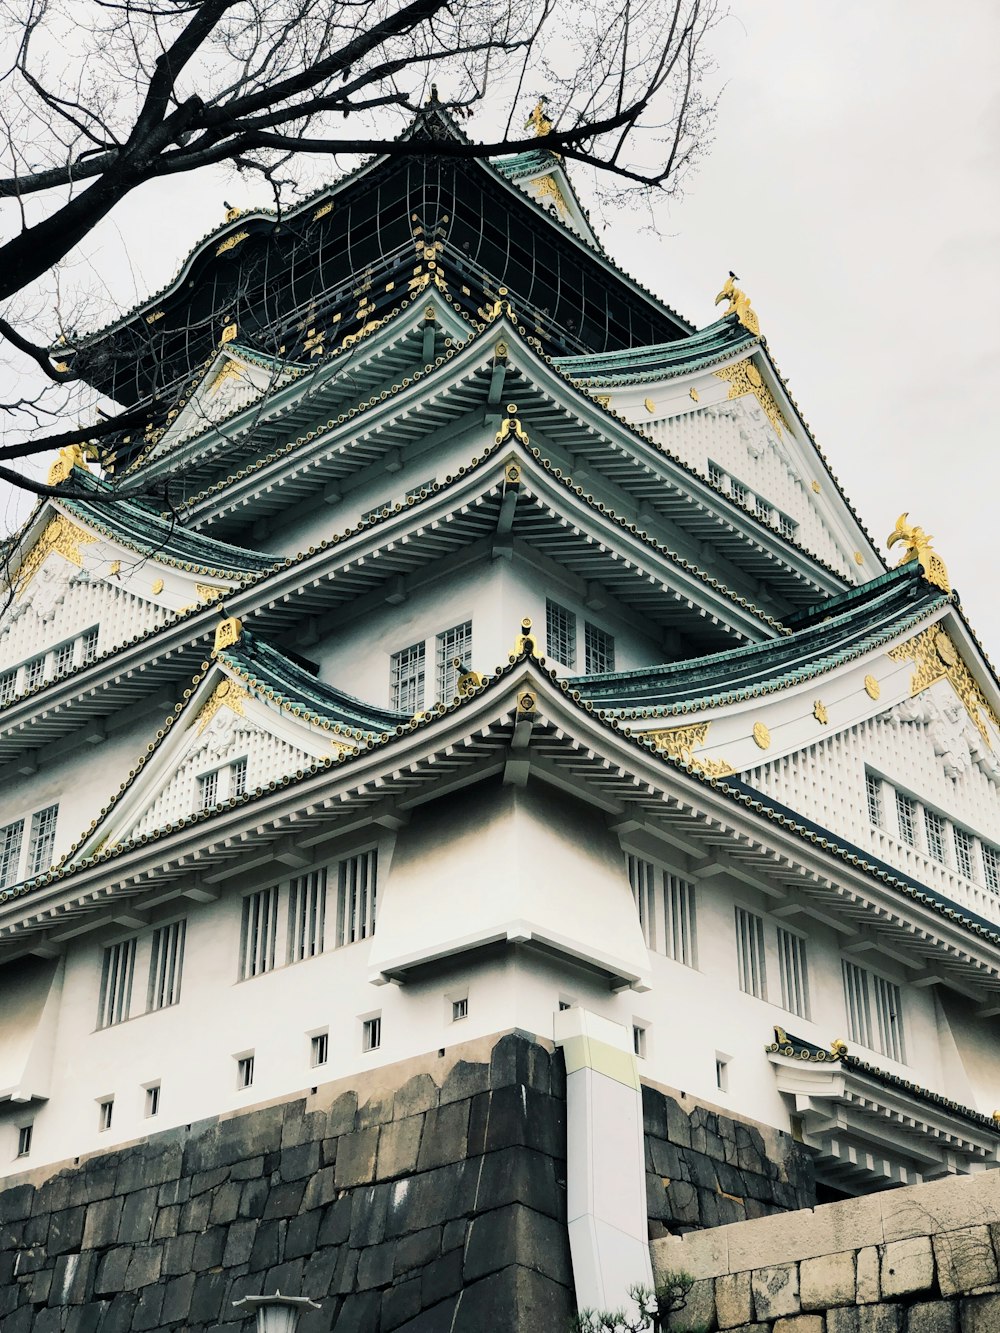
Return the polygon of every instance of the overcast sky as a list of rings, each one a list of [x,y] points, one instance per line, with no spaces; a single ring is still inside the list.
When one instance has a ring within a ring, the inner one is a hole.
[[[932,534],[973,623],[992,655],[1000,657],[1000,614],[993,589],[993,515],[998,476],[992,394],[1000,365],[1000,259],[1000,95],[995,66],[1000,45],[1000,9],[995,0],[964,0],[949,10],[928,0],[732,0],[731,13],[712,37],[723,94],[713,146],[681,199],[659,209],[660,234],[636,233],[628,215],[616,216],[602,239],[624,266],[700,327],[717,316],[711,301],[731,267],[751,297],[769,346],[834,471],[880,546],[902,509]],[[222,219],[222,197],[246,205],[250,187],[202,177],[147,186],[119,209],[82,266],[100,274],[126,307],[168,283],[191,246]]]

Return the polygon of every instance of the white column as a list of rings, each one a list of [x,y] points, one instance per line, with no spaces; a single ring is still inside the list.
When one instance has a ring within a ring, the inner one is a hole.
[[[554,1043],[564,1051],[567,1079],[567,1200],[569,1237],[578,1307],[599,1309],[631,1308],[628,1293],[632,1285],[653,1286],[648,1239],[641,1088],[630,1034],[625,1027],[577,1006],[554,1014]]]

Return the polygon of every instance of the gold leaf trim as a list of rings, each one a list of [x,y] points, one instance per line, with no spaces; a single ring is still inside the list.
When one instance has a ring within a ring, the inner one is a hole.
[[[726,368],[713,372],[715,376],[729,383],[728,400],[736,399],[747,394],[753,394],[779,436],[782,437],[782,428],[791,434],[790,428],[768,386],[764,383],[760,373],[748,358]]]
[[[988,745],[993,748],[992,738],[986,724],[986,718],[1000,731],[1000,718],[986,699],[949,634],[933,625],[908,641],[889,650],[887,655],[894,661],[912,660],[915,668],[911,678],[911,697],[915,697],[941,679],[948,679],[971,719]]]
[[[59,514],[49,522],[37,541],[20,565],[14,580],[18,598],[23,595],[28,585],[49,554],[55,552],[78,568],[82,568],[82,558],[79,547],[95,543],[97,538],[88,534],[64,516]]]

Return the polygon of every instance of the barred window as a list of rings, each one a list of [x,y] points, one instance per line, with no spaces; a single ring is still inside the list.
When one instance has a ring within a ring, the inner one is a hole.
[[[772,510],[770,504],[764,499],[757,497],[755,501],[755,508],[757,517],[766,523],[770,523]]]
[[[777,934],[782,1006],[785,1010],[804,1018],[809,1019],[809,998],[805,939],[779,927]]]
[[[407,714],[414,714],[422,709],[424,700],[425,660],[425,643],[422,641],[391,655],[391,707]]]
[[[784,537],[791,539],[795,537],[798,525],[793,519],[779,511],[777,517],[778,526],[779,530]]]
[[[590,674],[600,674],[615,671],[615,641],[611,634],[586,621],[584,638],[585,648],[585,673]]]
[[[381,1016],[379,1015],[363,1020],[362,1042],[363,1052],[369,1052],[380,1048],[381,1042]]]
[[[739,981],[741,990],[763,1000],[767,999],[763,923],[762,918],[737,905],[735,915]]]
[[[288,962],[296,962],[313,957],[323,952],[325,945],[325,926],[327,873],[326,868],[292,879],[289,889],[288,920]]]
[[[86,665],[93,661],[97,655],[99,632],[98,627],[93,627],[84,633],[82,637],[82,644],[81,665]]]
[[[348,945],[373,935],[375,930],[377,902],[377,849],[371,849],[341,861],[339,867],[336,947]]]
[[[546,601],[546,633],[547,655],[555,661],[569,668],[574,667],[576,662],[576,614],[551,600]]]
[[[247,789],[247,759],[243,757],[230,765],[230,790],[229,794],[231,798],[239,797],[245,794]]]
[[[278,887],[274,886],[251,894],[243,899],[239,977],[240,981],[273,970],[275,964],[276,934],[278,903]]]
[[[924,808],[924,819],[928,850],[935,859],[944,862],[946,858],[946,852],[943,821],[937,812]]]
[[[748,497],[748,491],[745,485],[733,478],[730,478],[730,489],[732,496],[737,503],[746,505]]]
[[[17,673],[16,669],[0,675],[0,705],[4,705],[10,702],[16,693]]]
[[[19,874],[24,824],[23,818],[0,828],[0,888],[6,887],[18,881]]]
[[[20,1126],[18,1130],[17,1157],[26,1157],[30,1155],[32,1139],[32,1123]]]
[[[696,918],[694,885],[636,856],[629,855],[627,859],[628,875],[644,939],[648,947],[688,967],[696,967]]]
[[[901,999],[899,987],[880,976],[870,972],[844,959],[842,965],[849,1034],[852,1041],[900,1062],[905,1060],[903,1040]]]
[[[726,473],[720,466],[713,462],[709,461],[708,468],[708,473],[709,479],[713,484],[721,489],[725,489],[726,477]]]
[[[965,830],[955,826],[953,830],[956,855],[956,862],[959,873],[970,880],[974,878],[974,841],[971,835]]]
[[[41,655],[25,663],[25,689],[30,690],[42,684],[45,674],[46,655]]]
[[[75,650],[75,641],[71,640],[60,645],[55,651],[54,673],[56,677],[61,677],[72,670]]]
[[[310,1046],[310,1061],[312,1068],[324,1065],[328,1062],[329,1040],[328,1031],[312,1036]]]
[[[152,936],[147,1001],[147,1010],[153,1011],[178,1003],[180,998],[186,930],[186,920],[181,920],[155,929]]]
[[[1000,852],[990,844],[981,843],[984,874],[986,885],[993,893],[1000,894]]]
[[[449,704],[457,696],[457,682],[462,670],[471,665],[472,639],[472,621],[468,621],[439,633],[436,637],[437,700]],[[462,664],[459,668],[452,665],[456,659]]]
[[[872,824],[878,827],[882,825],[883,819],[882,784],[881,780],[871,773],[866,771],[866,794],[869,819]]]
[[[52,865],[58,810],[58,804],[33,813],[31,820],[28,861],[28,875],[37,875]]]
[[[903,840],[912,846],[916,846],[916,809],[915,802],[910,798],[897,790],[895,794],[900,835]]]
[[[209,773],[201,775],[198,780],[198,808],[203,811],[214,808],[218,800],[219,773],[217,769]]]
[[[237,1058],[237,1090],[244,1090],[252,1086],[254,1080],[255,1064],[255,1057],[253,1053]]]
[[[99,1130],[103,1132],[111,1129],[113,1117],[114,1101],[113,1097],[99,1101]]]
[[[130,1013],[136,946],[135,937],[105,948],[103,958],[102,977],[98,1019],[98,1027],[103,1028],[114,1025],[126,1020]]]

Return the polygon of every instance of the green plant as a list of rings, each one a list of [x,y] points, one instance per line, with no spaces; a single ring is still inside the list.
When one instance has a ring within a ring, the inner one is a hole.
[[[671,1314],[684,1308],[695,1279],[684,1271],[668,1271],[654,1289],[638,1284],[628,1290],[635,1309],[631,1314],[623,1308],[615,1310],[583,1309],[571,1320],[568,1333],[643,1333],[646,1329],[654,1333],[668,1333]]]

